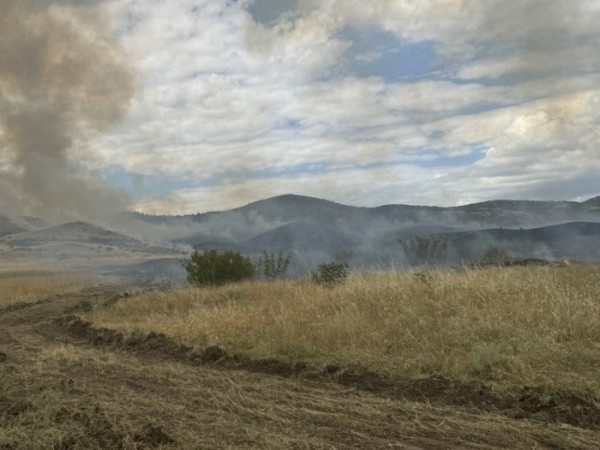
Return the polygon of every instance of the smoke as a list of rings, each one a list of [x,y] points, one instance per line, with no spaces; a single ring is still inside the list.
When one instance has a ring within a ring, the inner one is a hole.
[[[125,209],[128,205],[127,197],[111,190],[76,164],[71,157],[74,152],[84,152],[89,139],[119,123],[123,118],[133,94],[133,84],[130,68],[123,53],[110,36],[101,1],[0,0],[0,172],[2,179],[0,197],[0,207],[23,214],[34,214],[53,219],[85,218],[91,220],[101,218],[110,212]],[[11,185],[10,192],[2,185]]]

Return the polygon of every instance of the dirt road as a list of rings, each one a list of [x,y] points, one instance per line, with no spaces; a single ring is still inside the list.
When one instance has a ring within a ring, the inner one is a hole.
[[[600,430],[593,421],[574,426],[552,417],[523,417],[518,413],[453,402],[442,395],[419,399],[412,395],[402,396],[402,386],[392,389],[369,388],[354,382],[340,383],[340,376],[323,374],[316,376],[298,375],[293,371],[273,370],[245,361],[218,364],[215,358],[193,359],[191,349],[178,349],[163,336],[126,340],[106,330],[95,331],[72,316],[79,309],[118,300],[123,287],[102,287],[71,295],[55,297],[33,305],[15,305],[0,311],[0,450],[19,449],[265,448],[324,449],[345,448],[448,449],[471,448],[537,448],[600,449]]]

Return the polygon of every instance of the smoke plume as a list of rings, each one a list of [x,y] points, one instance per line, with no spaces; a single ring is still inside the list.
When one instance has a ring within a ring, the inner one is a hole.
[[[133,93],[132,75],[124,54],[113,40],[107,27],[101,1],[33,0],[0,0],[0,208],[23,214],[35,214],[54,219],[79,218],[94,220],[111,211],[121,210],[127,206],[127,199],[109,188],[76,165],[71,156],[86,149],[87,140],[122,121]]]

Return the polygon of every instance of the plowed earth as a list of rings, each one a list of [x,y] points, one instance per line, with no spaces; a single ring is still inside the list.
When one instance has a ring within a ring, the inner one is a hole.
[[[0,450],[18,449],[285,448],[302,449],[369,448],[423,449],[502,448],[600,449],[600,407],[597,401],[571,392],[549,392],[542,387],[524,387],[508,392],[497,392],[489,386],[437,377],[414,380],[391,379],[360,366],[344,367],[333,364],[320,369],[301,362],[291,364],[273,359],[250,360],[215,347],[197,349],[181,346],[166,336],[154,333],[125,335],[111,330],[98,329],[77,317],[76,312],[120,300],[124,287],[102,287],[71,295],[60,296],[34,304],[19,304],[0,310]]]

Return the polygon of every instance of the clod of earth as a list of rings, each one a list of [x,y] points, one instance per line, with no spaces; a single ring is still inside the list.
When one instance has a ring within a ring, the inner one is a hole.
[[[332,364],[325,366],[325,367],[323,371],[325,374],[332,375],[338,372],[342,369],[341,365],[337,364]]]
[[[208,346],[204,351],[202,355],[202,361],[217,361],[227,356],[227,354],[224,350],[217,346]]]

